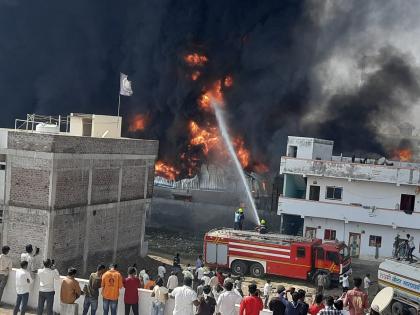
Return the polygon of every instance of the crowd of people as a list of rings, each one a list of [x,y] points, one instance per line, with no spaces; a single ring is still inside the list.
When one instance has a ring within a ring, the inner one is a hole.
[[[279,286],[276,291],[277,296],[271,299],[269,303],[269,309],[273,311],[273,315],[304,315],[308,314],[315,315],[365,315],[369,309],[368,298],[368,292],[371,281],[366,288],[367,281],[355,276],[353,280],[354,286],[350,291],[348,287],[344,287],[349,282],[343,280],[343,294],[340,296],[325,295],[318,291],[311,306],[305,302],[306,292],[303,290],[296,290],[293,288],[286,290],[283,286]],[[373,305],[370,309],[371,315],[378,315],[378,307]],[[365,284],[365,290],[362,289],[363,281]],[[288,299],[287,295],[291,296]],[[365,279],[369,277],[367,275]]]
[[[52,259],[43,260],[43,268],[35,269],[34,258],[40,251],[29,244],[21,255],[20,269],[16,270],[16,303],[12,314],[25,314],[35,275],[39,277],[39,292],[37,314],[42,315],[45,309],[47,315],[52,315],[55,295],[55,283],[61,283],[60,298],[62,307],[76,303],[80,296],[84,295],[83,315],[96,315],[99,299],[102,298],[104,314],[117,315],[120,289],[125,288],[124,293],[125,314],[129,315],[131,311],[135,315],[139,314],[139,300],[138,289],[143,288],[151,290],[152,303],[150,315],[163,315],[168,299],[174,299],[173,315],[236,315],[235,305],[240,304],[239,315],[257,315],[265,308],[270,309],[274,315],[363,315],[368,308],[368,293],[371,282],[367,274],[364,280],[354,277],[354,288],[350,290],[348,276],[342,279],[343,294],[339,297],[323,296],[324,286],[318,286],[318,291],[311,306],[305,302],[306,294],[305,290],[277,286],[274,298],[272,295],[273,288],[269,278],[261,291],[255,282],[248,285],[248,294],[244,297],[241,280],[216,270],[210,270],[204,266],[202,256],[198,257],[194,267],[188,264],[183,270],[179,253],[175,255],[170,273],[166,264],[160,264],[156,271],[157,275],[153,277],[148,269],[138,271],[135,265],[128,268],[125,278],[114,263],[107,267],[100,263],[95,272],[91,273],[87,284],[82,289],[76,278],[77,272],[76,268],[69,268],[66,276],[62,281]],[[12,266],[12,261],[9,256],[9,246],[3,246],[0,258],[0,300]],[[374,305],[371,309],[372,315],[376,315]]]

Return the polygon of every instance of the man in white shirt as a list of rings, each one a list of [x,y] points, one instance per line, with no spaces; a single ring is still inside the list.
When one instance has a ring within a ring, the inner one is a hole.
[[[164,287],[163,280],[162,278],[158,278],[156,282],[156,284],[153,290],[151,297],[154,298],[152,304],[152,314],[157,315],[164,315],[165,305],[168,298],[168,289]]]
[[[173,315],[193,315],[193,305],[197,306],[200,304],[197,298],[197,294],[192,288],[192,279],[187,276],[184,280],[184,286],[175,288],[171,293],[170,296],[175,299],[175,304],[173,312]]]
[[[224,284],[225,290],[219,297],[217,301],[216,310],[216,315],[235,315],[235,305],[240,303],[242,299],[242,297],[234,292],[233,290],[232,292],[233,287],[233,283],[229,281],[227,282]]]
[[[54,268],[53,263],[50,259],[46,259],[43,263],[45,268],[38,270],[38,275],[40,282],[40,286],[39,293],[37,314],[42,315],[44,310],[44,305],[46,301],[46,309],[47,315],[53,315],[53,307],[55,291],[54,286],[54,281],[59,281],[60,277],[58,271]]]
[[[182,273],[185,279],[185,277],[188,277],[192,279],[194,278],[194,276],[192,270],[192,268],[189,263],[186,269],[182,271]]]
[[[171,276],[169,276],[167,284],[167,287],[170,293],[171,292],[177,287],[178,287],[178,278],[175,271],[172,271],[171,274]]]
[[[349,286],[349,278],[347,274],[344,274],[340,280],[341,284],[342,282],[343,291],[346,287],[348,290]]]
[[[267,279],[265,284],[264,287],[263,291],[264,301],[264,308],[267,308],[271,291],[272,289],[271,280],[269,279]]]
[[[209,273],[207,272],[205,272],[202,278],[200,279],[204,281],[204,286],[210,285],[211,278],[209,277]]]
[[[21,261],[21,268],[16,271],[16,286],[17,298],[13,313],[15,315],[19,312],[19,307],[20,309],[21,315],[25,315],[26,310],[28,301],[29,295],[30,286],[33,280],[30,274],[27,269],[28,269],[28,261]]]
[[[366,274],[366,276],[365,276],[363,281],[364,283],[364,287],[365,291],[369,296],[369,290],[370,286],[374,283],[370,280],[370,274]]]
[[[204,275],[205,270],[202,266],[196,269],[196,275],[198,280],[202,280],[202,279]]]
[[[164,264],[162,263],[158,268],[158,276],[163,280],[165,279],[166,269]]]
[[[219,284],[219,280],[216,275],[215,273],[214,273],[210,280],[209,284],[211,288],[213,288]]]
[[[21,256],[21,262],[23,261],[27,261],[28,263],[28,267],[27,269],[30,273],[31,271],[31,276],[34,277],[34,275],[36,272],[34,257],[39,254],[39,248],[36,248],[35,253],[31,244],[27,244],[25,248],[26,252],[22,253]]]
[[[9,273],[12,269],[12,261],[10,257],[8,257],[8,254],[10,250],[10,246],[3,246],[2,249],[2,253],[0,256],[0,302],[2,297],[4,289],[7,283]]]

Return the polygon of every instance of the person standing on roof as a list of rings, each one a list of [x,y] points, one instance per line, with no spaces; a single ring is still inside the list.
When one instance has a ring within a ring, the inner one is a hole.
[[[241,203],[241,207],[239,207],[235,213],[234,220],[234,229],[237,230],[241,230],[243,229],[244,213],[243,207]]]

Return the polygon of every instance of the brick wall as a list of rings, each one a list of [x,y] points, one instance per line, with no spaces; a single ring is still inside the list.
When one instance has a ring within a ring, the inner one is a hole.
[[[141,245],[142,235],[142,228],[144,212],[144,204],[134,202],[124,203],[120,204],[120,214],[117,218],[118,210],[118,204],[101,205],[77,208],[75,211],[63,210],[58,211],[54,220],[54,235],[53,256],[56,260],[57,266],[61,272],[65,272],[69,266],[74,266],[83,274],[83,255],[86,245],[88,250],[86,275],[95,270],[98,264],[103,263],[107,265],[113,261],[114,244],[118,220],[117,262],[124,270],[130,264],[134,263],[138,258]]]
[[[46,240],[48,220],[48,216],[47,211],[13,207],[8,207],[8,210],[4,212],[5,217],[3,221],[8,222],[3,226],[5,227],[7,236],[7,245],[11,247],[11,256],[14,262],[17,267],[20,260],[20,254],[25,251],[25,246],[28,244],[38,247],[43,251]],[[40,267],[40,258],[38,264]]]
[[[104,138],[78,137],[65,135],[43,134],[20,131],[8,131],[8,149],[17,149],[41,152],[72,153],[85,154],[89,153],[104,154],[129,154],[152,155],[157,155],[158,149],[158,140],[129,139],[119,138],[120,139]]]
[[[122,174],[122,183],[121,200],[125,200],[144,199],[144,192],[145,180],[146,168],[144,164],[140,166],[124,166]]]
[[[21,168],[11,167],[10,190],[10,194],[9,205],[13,205],[25,207],[31,207],[44,209],[48,209],[49,203],[49,190],[50,172],[47,170],[42,170]]]
[[[75,169],[73,170],[58,170],[56,173],[56,181],[55,200],[54,209],[60,209],[70,207],[76,207],[84,205],[87,205],[88,201],[89,172],[89,170],[83,169]]]
[[[98,204],[116,202],[118,198],[119,173],[119,169],[94,169],[92,175],[92,187],[91,204]]]
[[[56,260],[57,267],[61,272],[65,272],[69,266],[73,266],[79,270],[83,270],[83,252],[85,235],[86,213],[85,208],[76,208],[69,210],[61,211],[55,215],[52,229],[53,231],[53,235],[52,258]]]

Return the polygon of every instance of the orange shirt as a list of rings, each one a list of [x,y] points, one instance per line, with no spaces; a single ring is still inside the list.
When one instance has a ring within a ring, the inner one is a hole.
[[[102,283],[101,285],[103,298],[114,301],[119,299],[119,291],[123,286],[123,280],[121,275],[118,271],[114,270],[108,270],[102,277]]]

